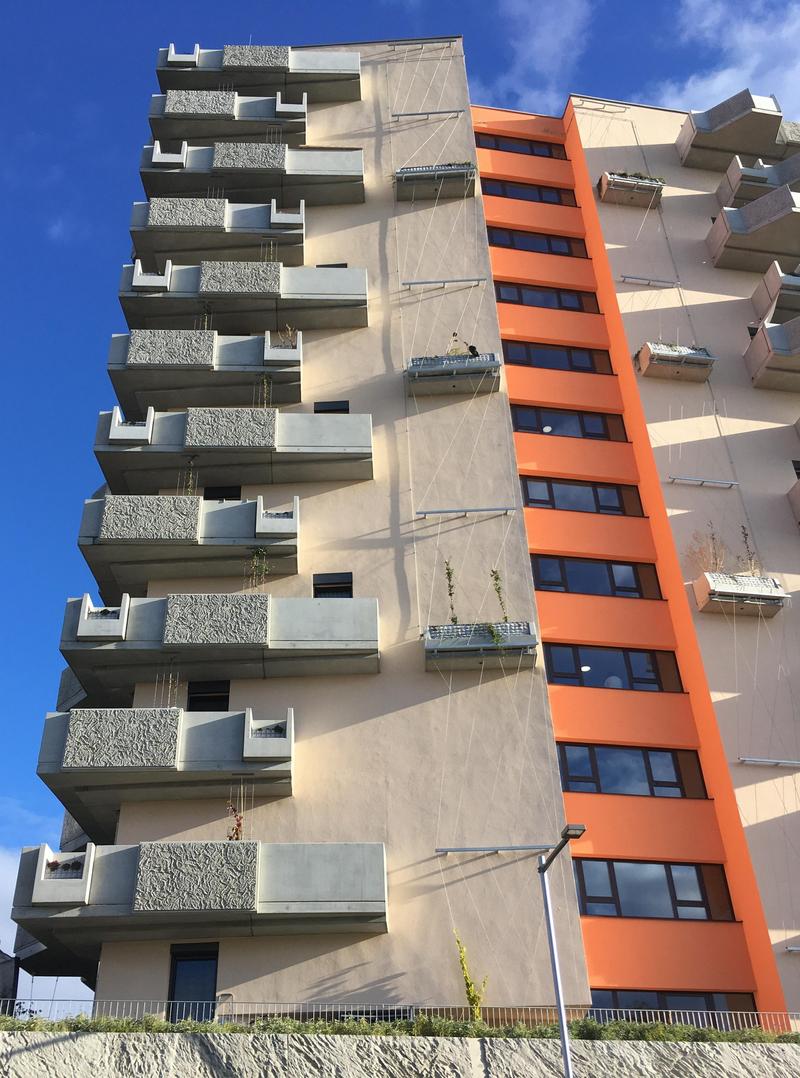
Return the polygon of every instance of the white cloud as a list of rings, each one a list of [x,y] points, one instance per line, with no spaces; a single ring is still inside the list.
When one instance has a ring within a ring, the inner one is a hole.
[[[493,11],[501,26],[505,40],[501,53],[500,74],[494,79],[470,78],[470,96],[474,103],[549,114],[562,115],[570,88],[569,81],[588,43],[588,29],[592,14],[591,0],[565,0],[549,5],[536,4],[531,0],[499,0]]]
[[[677,22],[679,41],[688,50],[701,46],[705,57],[713,49],[714,59],[683,79],[657,81],[631,99],[651,101],[673,108],[704,110],[747,87],[755,94],[773,94],[778,100],[787,119],[800,119],[800,1],[778,2],[774,0],[756,0],[746,5],[732,5],[724,0],[681,0]]]

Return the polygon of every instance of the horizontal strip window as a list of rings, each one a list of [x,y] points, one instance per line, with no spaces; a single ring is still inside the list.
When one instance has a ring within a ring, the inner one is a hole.
[[[512,365],[527,366],[544,369],[571,371],[586,373],[612,374],[609,352],[602,350],[595,350],[547,345],[534,342],[503,340],[502,344],[505,362]]]
[[[520,432],[549,434],[567,437],[625,442],[627,438],[623,421],[621,415],[546,408],[535,406],[511,405],[513,430]]]
[[[498,150],[532,156],[547,157],[564,160],[568,159],[563,144],[482,133],[476,133],[476,147]]]
[[[508,282],[495,281],[496,301],[501,302],[536,307],[567,310],[588,313],[600,313],[597,299],[594,293],[561,289],[539,286],[520,285]]]
[[[618,794],[670,798],[703,799],[707,797],[697,753],[689,750],[672,750],[570,743],[560,743],[558,749],[563,791],[602,794]]]
[[[756,1012],[755,1000],[751,993],[662,991],[610,989],[591,989],[592,1008],[601,1012],[607,1010],[658,1011],[669,1010],[707,1012]],[[602,1020],[603,1014],[589,1015]],[[720,1028],[737,1028],[735,1020],[732,1026]],[[695,1020],[696,1025],[706,1024]],[[756,1018],[752,1024],[758,1025]]]
[[[549,234],[489,226],[487,230],[489,245],[493,246],[531,252],[560,255],[569,257],[588,258],[586,246],[583,240]]]
[[[570,189],[553,187],[494,179],[482,178],[481,183],[482,193],[486,195],[509,198],[526,201],[558,205],[576,206],[575,193]]]
[[[633,563],[532,554],[531,561],[536,590],[629,598],[661,599],[661,594],[655,566],[647,563]]]
[[[524,505],[530,507],[545,508],[610,515],[640,517],[644,515],[637,488],[629,485],[617,485],[523,476],[522,483]]]
[[[589,687],[654,692],[682,692],[683,688],[674,653],[662,651],[616,648],[587,645],[544,643],[544,652],[548,683]]]
[[[696,920],[730,921],[734,918],[723,867],[717,864],[690,864],[575,858],[574,863],[581,914],[588,916],[598,916]]]

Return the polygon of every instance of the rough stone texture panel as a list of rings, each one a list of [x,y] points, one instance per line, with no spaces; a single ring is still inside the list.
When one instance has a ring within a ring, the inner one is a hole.
[[[137,879],[133,904],[134,911],[164,912],[169,911],[255,911],[256,899],[258,842],[143,842],[140,846]]]
[[[110,709],[78,709],[71,711],[62,765],[66,768],[140,767],[149,768],[176,767],[179,725],[181,710],[176,708],[114,708]]]
[[[214,146],[212,170],[233,169],[275,170],[286,171],[286,144],[266,143],[215,143]]]
[[[156,197],[149,201],[148,226],[152,228],[192,228],[225,229],[227,200],[223,198],[196,198]]]
[[[222,68],[269,68],[281,70],[289,70],[289,46],[271,45],[224,45],[223,50]]]
[[[262,594],[186,594],[168,594],[163,639],[164,644],[213,645],[266,645],[268,641],[269,615],[269,596]]]
[[[98,539],[105,541],[136,541],[159,540],[198,542],[201,498],[192,496],[164,495],[106,495]]]
[[[213,368],[216,333],[212,330],[139,330],[131,330],[126,362],[127,367],[152,366]]]
[[[280,295],[281,264],[277,262],[205,262],[201,262],[200,294],[228,293],[254,295]]]
[[[274,449],[276,432],[276,410],[269,408],[188,408],[187,413],[185,448],[228,448],[241,447]]]
[[[190,115],[216,117],[225,116],[235,119],[236,95],[235,91],[216,90],[168,89],[166,93],[164,115]]]

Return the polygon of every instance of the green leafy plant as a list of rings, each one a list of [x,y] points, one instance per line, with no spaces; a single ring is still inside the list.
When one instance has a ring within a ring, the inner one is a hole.
[[[262,586],[273,569],[267,552],[262,548],[253,548],[250,561],[246,570],[246,584],[252,588],[256,588]]]
[[[497,567],[490,569],[490,576],[501,610],[503,617],[503,622],[508,623],[508,618],[501,575]]]
[[[484,629],[491,638],[494,645],[500,647],[504,642],[504,638],[502,634],[494,623],[485,623],[483,627]]]
[[[451,563],[449,559],[445,559],[444,564],[450,615],[450,623],[456,625],[459,623],[454,604],[455,592],[455,580],[454,571]]]
[[[454,933],[458,950],[459,961],[465,988],[465,993],[472,1021],[477,1023],[481,1022],[481,1006],[485,994],[488,979],[485,975],[479,986],[473,981],[468,965],[466,949],[454,928]]]
[[[737,562],[740,570],[743,574],[752,575],[761,575],[762,571],[760,561],[757,554],[751,545],[749,529],[744,525],[740,525],[744,553],[737,558]]]

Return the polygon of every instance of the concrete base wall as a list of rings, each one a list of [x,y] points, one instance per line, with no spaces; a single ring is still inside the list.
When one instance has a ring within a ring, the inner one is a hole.
[[[0,1073],[6,1078],[79,1078],[102,1075],[112,1078],[176,1078],[190,1075],[194,1078],[333,1078],[420,1078],[548,1078],[562,1074],[558,1041],[477,1040],[410,1037],[359,1037],[208,1034],[19,1033],[0,1033]],[[712,1078],[789,1078],[800,1075],[800,1046],[790,1045],[611,1042],[575,1042],[573,1056],[577,1078]]]

